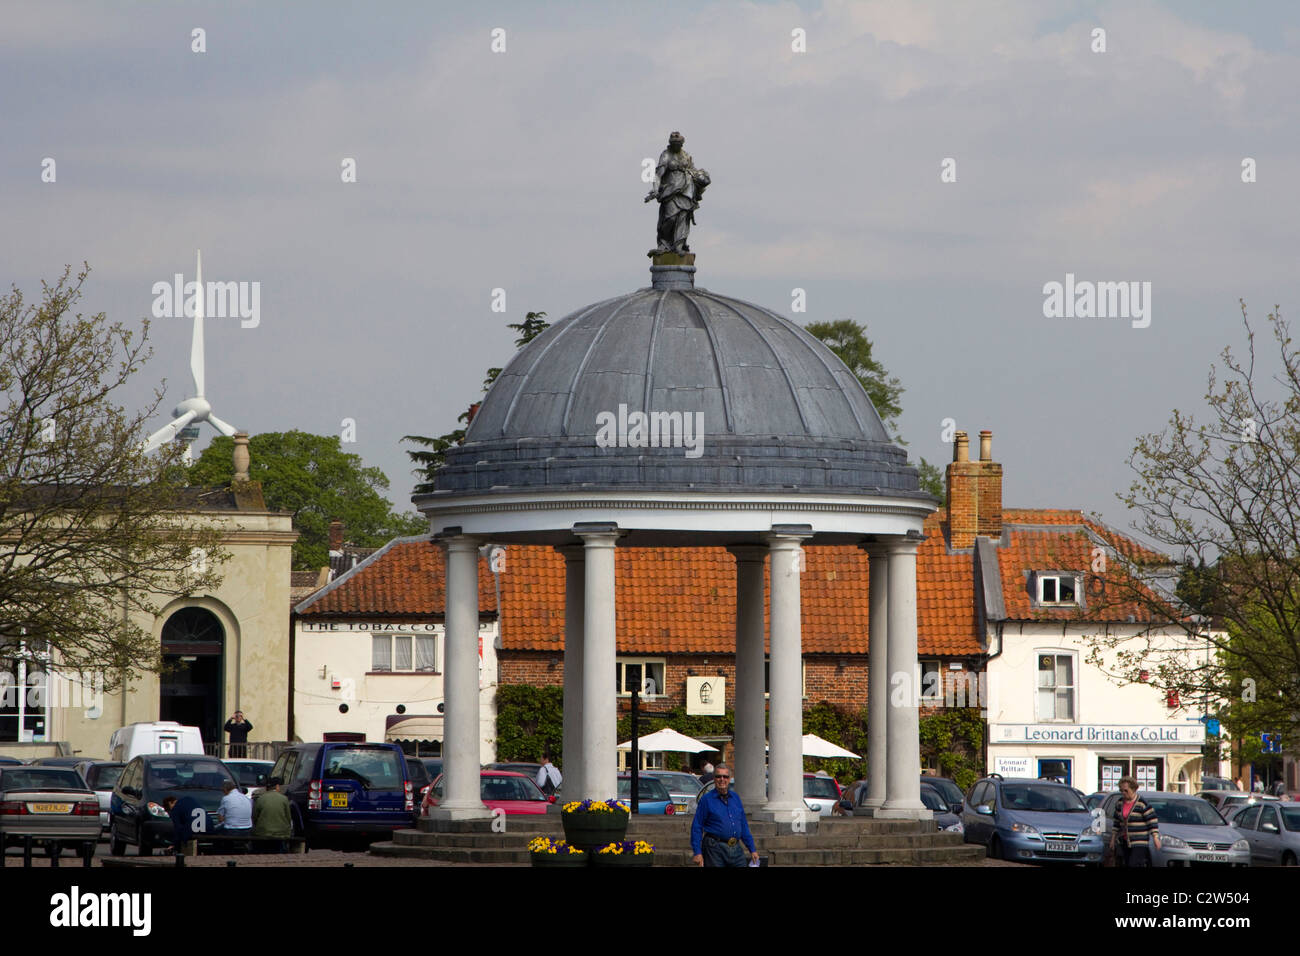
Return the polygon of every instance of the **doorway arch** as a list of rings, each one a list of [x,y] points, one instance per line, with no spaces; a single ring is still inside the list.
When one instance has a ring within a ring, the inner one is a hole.
[[[173,720],[185,725],[198,726],[206,745],[221,742],[222,704],[224,699],[225,629],[217,615],[202,607],[185,606],[171,614],[164,623],[161,636],[163,669],[160,678],[160,720]]]

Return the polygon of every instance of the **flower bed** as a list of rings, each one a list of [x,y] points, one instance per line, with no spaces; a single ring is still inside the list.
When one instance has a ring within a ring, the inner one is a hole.
[[[563,841],[553,841],[546,837],[537,837],[528,844],[532,866],[569,867],[584,867],[588,864],[589,854]]]
[[[654,858],[654,846],[645,841],[620,841],[608,843],[590,857],[594,866],[652,866]]]
[[[623,841],[630,816],[630,809],[624,802],[613,799],[575,801],[565,804],[562,809],[561,818],[567,843],[587,851],[593,851],[610,843]]]

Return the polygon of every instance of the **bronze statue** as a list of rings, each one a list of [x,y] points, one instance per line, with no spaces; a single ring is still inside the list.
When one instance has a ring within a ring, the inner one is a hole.
[[[683,150],[684,136],[675,130],[669,137],[668,148],[661,153],[656,170],[656,177],[651,190],[644,201],[658,200],[660,207],[657,232],[658,246],[647,254],[653,256],[669,253],[685,254],[691,252],[686,242],[690,227],[694,222],[694,210],[698,207],[705,189],[711,181],[707,171],[695,168],[691,156]]]

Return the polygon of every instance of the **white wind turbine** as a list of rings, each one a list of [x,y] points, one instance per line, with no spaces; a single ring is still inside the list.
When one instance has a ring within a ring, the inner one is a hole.
[[[192,463],[192,445],[198,436],[197,424],[206,421],[227,437],[234,437],[236,429],[212,414],[212,406],[204,396],[204,324],[205,293],[201,269],[201,250],[197,254],[196,273],[196,284],[197,290],[191,352],[191,371],[194,383],[195,395],[179,403],[173,411],[174,420],[150,436],[145,443],[144,450],[148,452],[179,436],[186,441],[183,460],[187,466]]]

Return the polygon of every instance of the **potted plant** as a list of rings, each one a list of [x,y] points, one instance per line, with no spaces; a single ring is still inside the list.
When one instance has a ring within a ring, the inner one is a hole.
[[[532,866],[567,867],[586,867],[588,860],[588,854],[564,841],[553,841],[546,837],[537,837],[528,844]]]
[[[654,846],[645,841],[621,841],[608,843],[590,857],[594,866],[652,866],[654,858]]]
[[[611,842],[623,841],[630,816],[630,808],[618,799],[572,801],[563,806],[561,816],[566,842],[583,850],[595,850]]]

